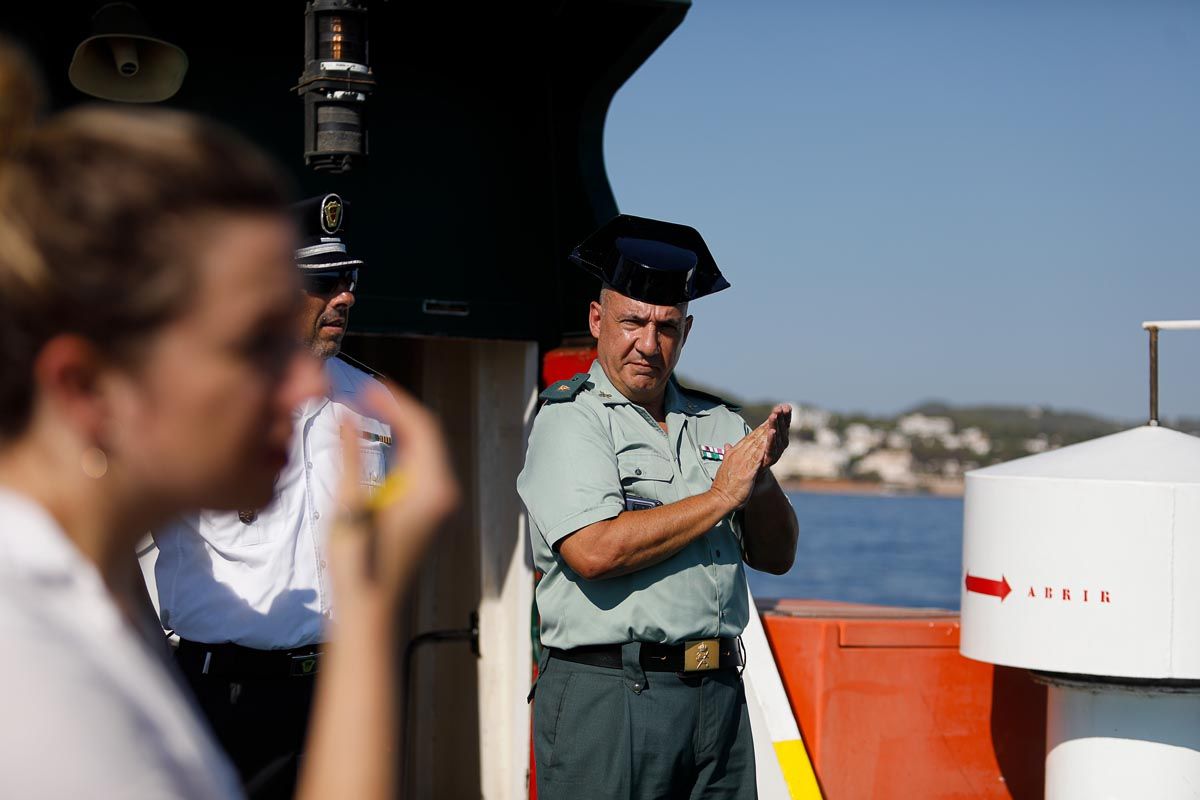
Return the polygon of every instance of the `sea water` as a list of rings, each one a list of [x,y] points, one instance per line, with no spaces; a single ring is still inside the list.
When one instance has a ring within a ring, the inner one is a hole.
[[[789,494],[801,527],[795,563],[788,575],[776,576],[749,570],[749,583],[756,598],[813,598],[890,605],[958,609],[960,601],[963,503],[961,498],[822,494],[797,492]]]

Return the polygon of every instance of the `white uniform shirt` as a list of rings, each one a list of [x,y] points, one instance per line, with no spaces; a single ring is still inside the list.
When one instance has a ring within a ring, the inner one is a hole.
[[[6,695],[0,706],[0,798],[87,798],[237,798],[243,796],[236,775],[209,735],[168,664],[120,613],[93,564],[83,557],[44,509],[22,496],[0,488],[0,683]]]
[[[248,513],[203,511],[191,514],[154,533],[158,551],[154,571],[161,624],[184,639],[207,643],[230,642],[262,650],[287,649],[321,642],[323,622],[333,614],[325,561],[324,533],[329,516],[336,512],[336,493],[341,470],[340,425],[345,419],[360,431],[364,483],[378,485],[384,478],[391,431],[387,425],[364,415],[363,396],[373,377],[337,358],[325,361],[332,396],[310,401],[296,411],[296,423],[288,463],[277,480],[274,498],[267,507]]]

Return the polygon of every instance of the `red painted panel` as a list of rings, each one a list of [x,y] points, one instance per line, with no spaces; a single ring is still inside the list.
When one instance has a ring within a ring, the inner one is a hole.
[[[1040,798],[1044,789],[1045,689],[1020,670],[1000,668],[963,658],[958,652],[958,617],[942,612],[792,600],[781,602],[763,612],[763,621],[790,700],[827,800],[926,798]]]
[[[563,347],[548,351],[543,355],[542,376],[542,388],[560,380],[566,380],[581,372],[587,372],[596,356],[596,347],[587,347]]]

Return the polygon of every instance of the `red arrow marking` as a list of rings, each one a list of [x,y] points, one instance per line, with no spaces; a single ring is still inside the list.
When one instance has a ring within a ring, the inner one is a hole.
[[[999,597],[1002,603],[1011,591],[1011,587],[1004,576],[999,581],[990,579],[973,576],[968,572],[965,579],[966,591]]]

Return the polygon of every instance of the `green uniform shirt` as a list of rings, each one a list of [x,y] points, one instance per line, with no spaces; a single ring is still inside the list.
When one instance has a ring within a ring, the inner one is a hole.
[[[598,362],[592,362],[589,380],[566,400],[547,403],[537,415],[517,487],[528,511],[535,566],[545,574],[536,589],[543,645],[559,648],[628,642],[679,643],[690,639],[739,636],[748,621],[747,587],[742,562],[740,513],[727,518],[665,561],[624,576],[588,581],[576,574],[554,548],[565,536],[597,522],[625,513],[625,494],[670,504],[708,490],[721,462],[702,458],[701,447],[736,443],[749,431],[743,419],[716,399],[680,388],[672,378],[665,395],[666,433],[646,410],[623,397],[609,381]]]

